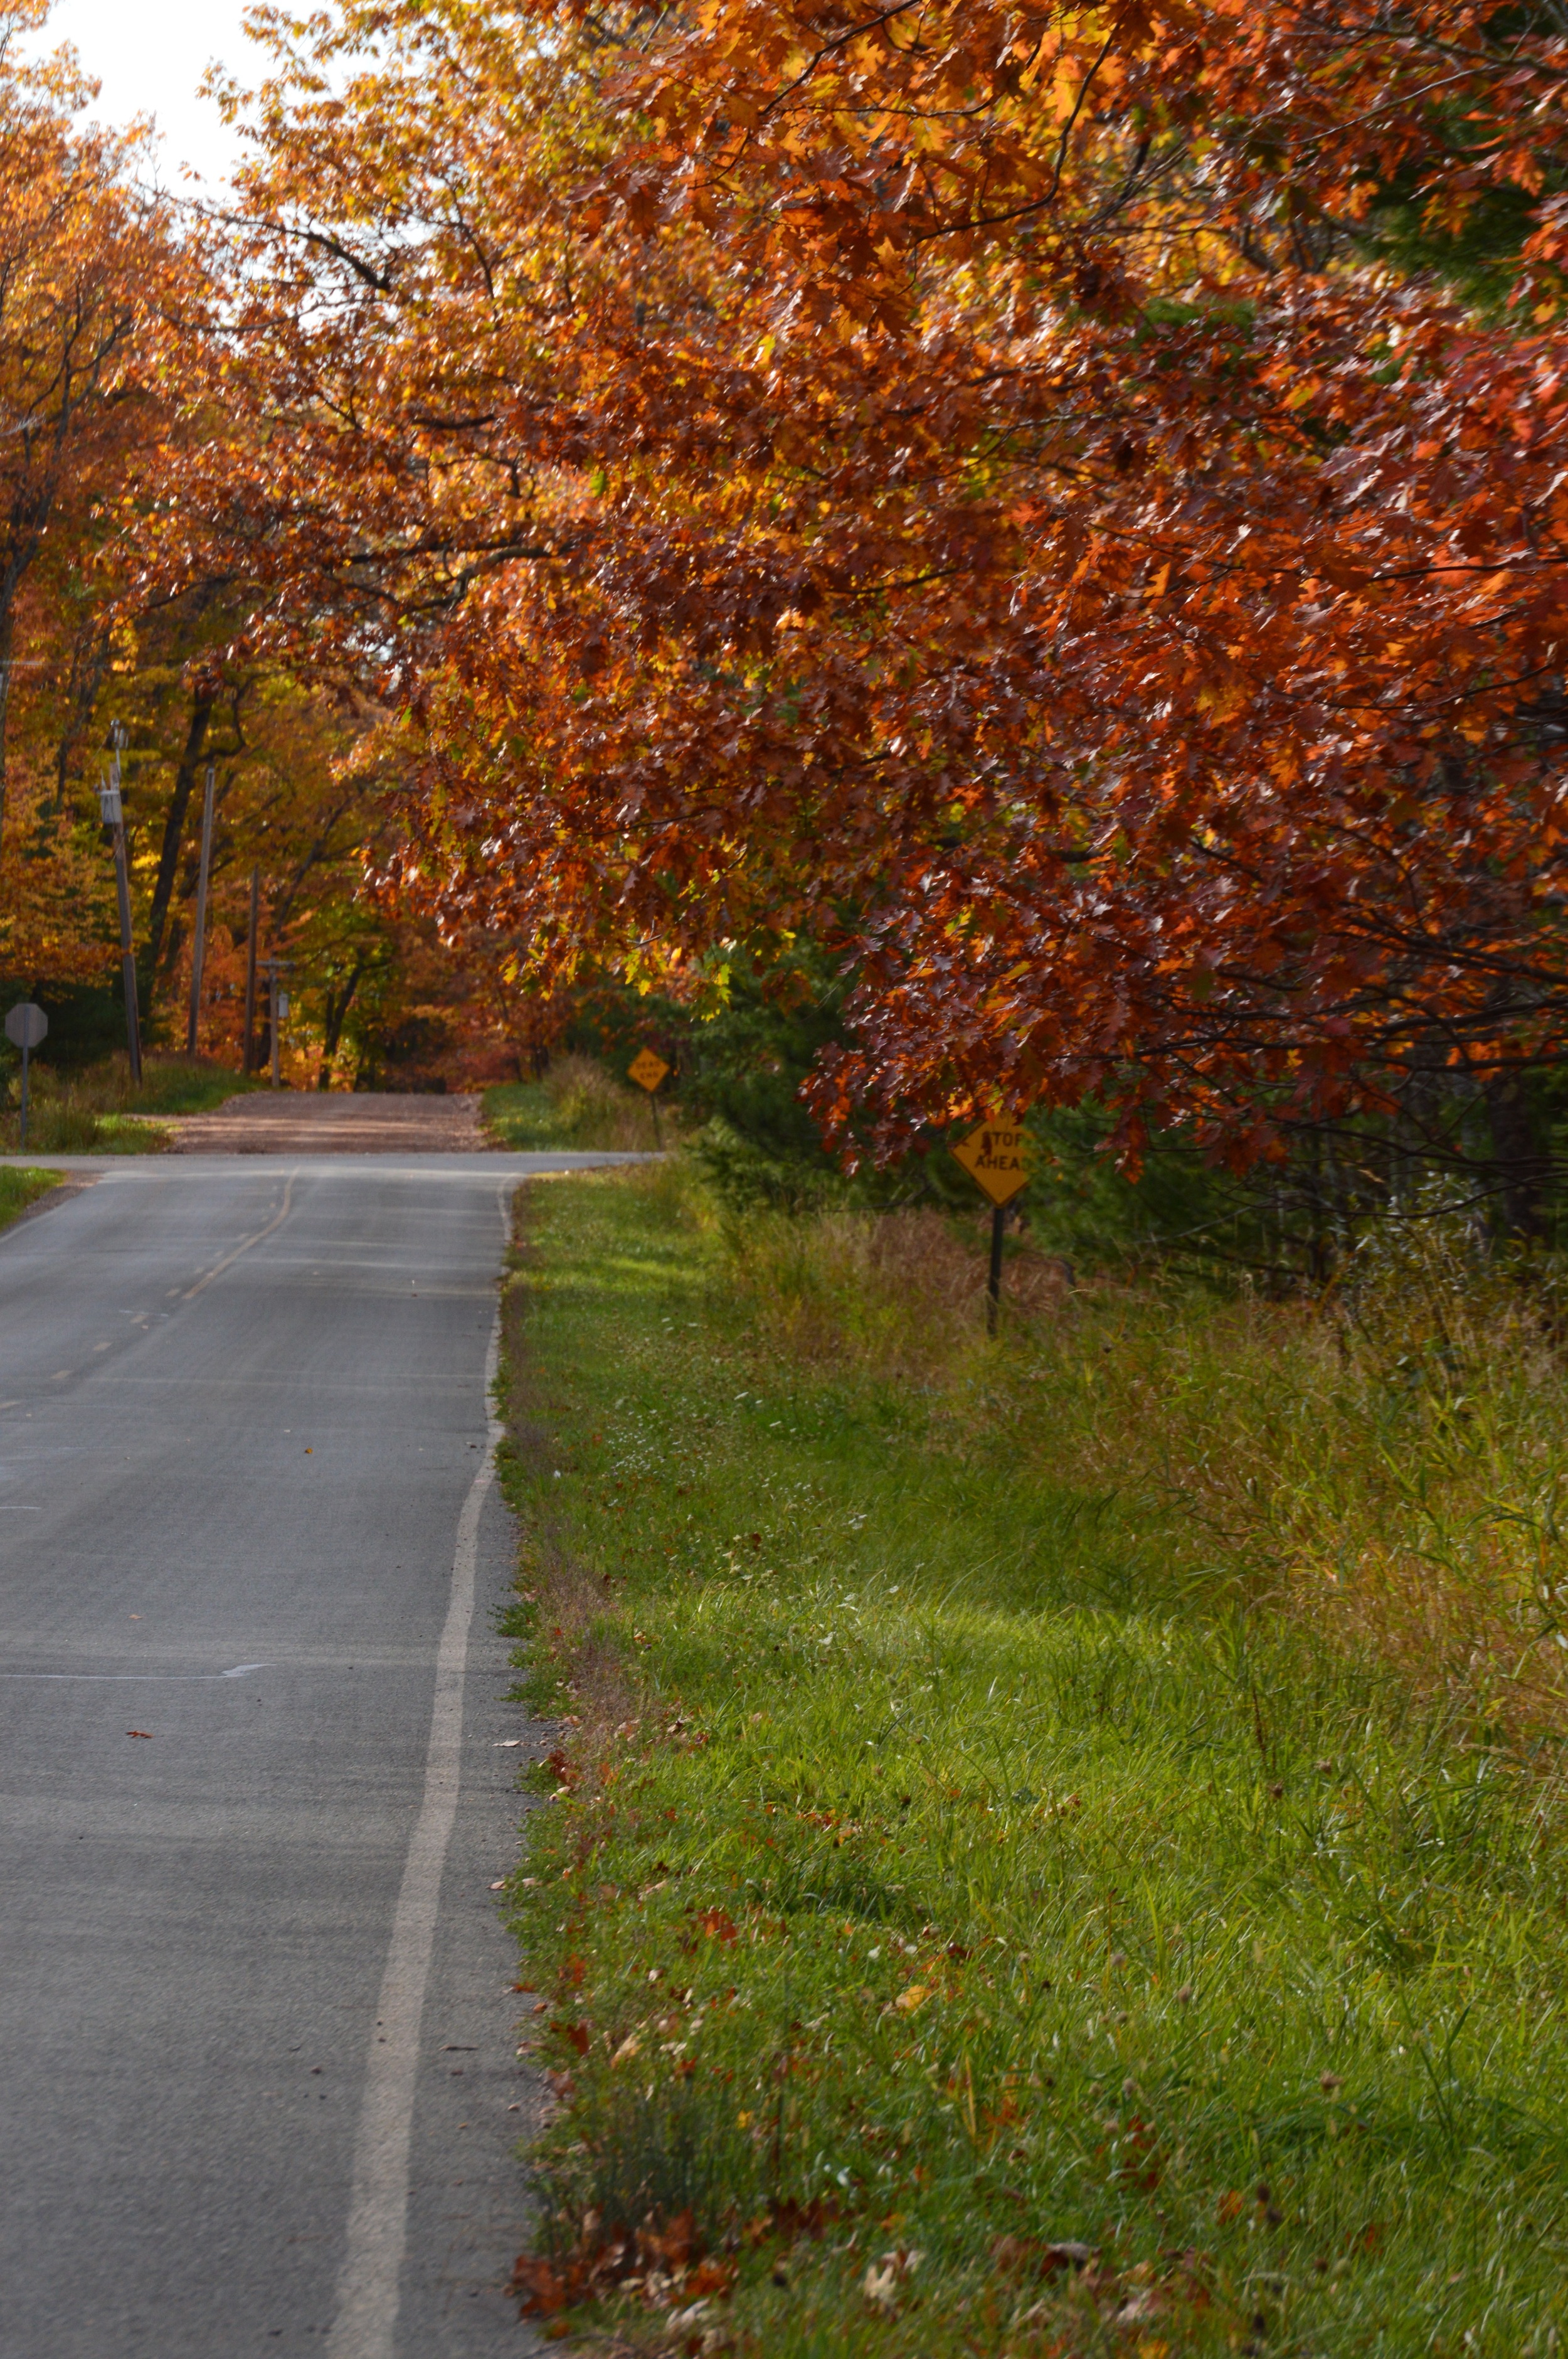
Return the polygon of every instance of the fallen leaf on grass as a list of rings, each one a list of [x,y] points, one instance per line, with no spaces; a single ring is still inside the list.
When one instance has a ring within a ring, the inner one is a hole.
[[[1002,2273],[1012,2277],[1033,2276],[1049,2278],[1065,2270],[1079,2272],[1087,2269],[1097,2257],[1095,2246],[1071,2240],[1043,2244],[1037,2239],[1006,2233],[993,2240],[989,2252],[993,2264]]]
[[[731,2292],[738,2271],[734,2262],[702,2257],[693,2213],[687,2211],[675,2216],[662,2228],[650,2219],[633,2234],[622,2225],[605,2229],[600,2214],[590,2211],[583,2220],[578,2251],[554,2259],[521,2255],[513,2272],[513,2290],[521,2297],[521,2315],[548,2319],[594,2298],[607,2287],[617,2284],[652,2308],[673,2312],[675,2326],[689,2326],[713,2299]],[[546,2326],[546,2333],[557,2334],[564,2329]]]
[[[521,2315],[550,2316],[558,2312],[566,2306],[571,2288],[569,2276],[559,2271],[546,2259],[520,2256],[515,2263],[512,2281],[514,2291],[523,2297]]]
[[[924,2254],[918,2249],[901,2249],[882,2255],[881,2263],[868,2266],[862,2283],[862,2293],[873,2307],[886,2313],[891,2313],[895,2304],[898,2288],[902,2281],[914,2274],[923,2261]]]
[[[873,2307],[891,2312],[895,2301],[897,2279],[892,2267],[872,2266],[867,2268],[862,2284],[862,2291],[866,2299]]]
[[[704,2260],[691,2272],[683,2289],[687,2299],[702,2299],[728,2293],[735,2280],[737,2270],[733,2263],[718,2260]]]

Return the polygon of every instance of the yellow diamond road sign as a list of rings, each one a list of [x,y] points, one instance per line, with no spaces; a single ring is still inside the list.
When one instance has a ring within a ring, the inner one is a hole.
[[[656,1090],[670,1070],[669,1066],[651,1049],[643,1047],[629,1069],[629,1077],[641,1087],[651,1093]]]
[[[1005,1119],[982,1125],[950,1150],[992,1201],[1000,1206],[1010,1201],[1028,1182],[1028,1136],[1017,1119]]]

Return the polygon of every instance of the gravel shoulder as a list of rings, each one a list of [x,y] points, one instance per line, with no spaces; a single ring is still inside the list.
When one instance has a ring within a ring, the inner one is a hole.
[[[160,1119],[160,1126],[175,1133],[170,1151],[177,1155],[220,1154],[294,1155],[486,1151],[493,1146],[481,1121],[482,1100],[479,1093],[300,1093],[281,1091],[240,1094],[214,1112]]]

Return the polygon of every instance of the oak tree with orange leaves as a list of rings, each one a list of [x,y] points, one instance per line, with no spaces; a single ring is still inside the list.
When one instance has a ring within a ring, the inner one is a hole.
[[[265,9],[276,56],[235,239],[240,299],[220,367],[222,398],[254,426],[255,464],[195,466],[155,566],[178,569],[191,538],[216,532],[296,658],[346,664],[396,704],[416,788],[402,886],[451,922],[504,928],[534,971],[557,976],[589,958],[693,989],[714,961],[817,936],[853,971],[850,1043],[819,1069],[822,1120],[892,1149],[921,1124],[1000,1103],[1110,1099],[1131,1153],[1151,1121],[1173,1122],[1236,1164],[1274,1151],[1293,1125],[1390,1106],[1432,1132],[1456,1092],[1488,1100],[1500,1137],[1519,1077],[1564,1054],[1563,283],[1568,251],[1568,36],[1556,9],[1137,1],[1104,9],[713,0],[696,11],[436,4],[351,6],[304,31]]]

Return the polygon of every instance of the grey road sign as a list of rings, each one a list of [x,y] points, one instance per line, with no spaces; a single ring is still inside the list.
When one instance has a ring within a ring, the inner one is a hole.
[[[47,1016],[42,1008],[32,1003],[18,1003],[7,1011],[5,1020],[5,1028],[7,1038],[16,1047],[27,1050],[38,1048],[45,1038],[49,1028]]]

